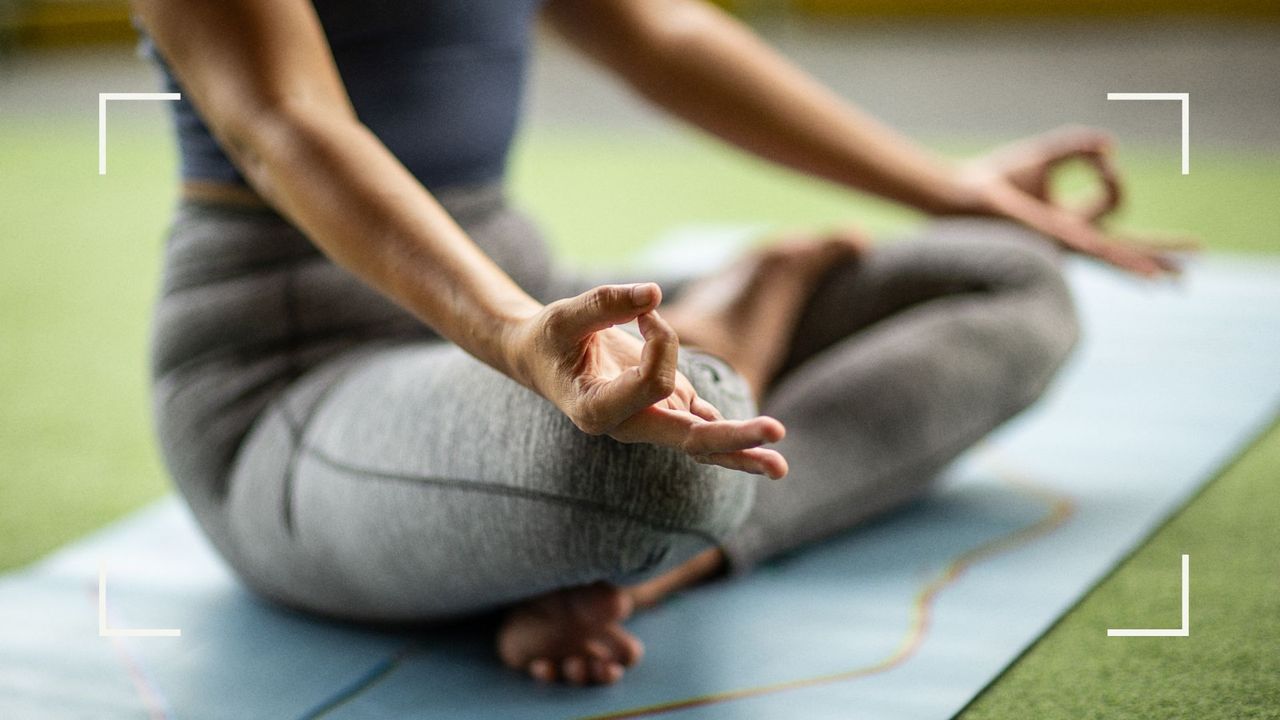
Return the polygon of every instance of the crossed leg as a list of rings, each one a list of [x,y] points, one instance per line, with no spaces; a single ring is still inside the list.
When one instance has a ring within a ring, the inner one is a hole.
[[[727,360],[755,390],[763,411],[784,421],[789,434],[778,446],[791,463],[791,474],[780,482],[758,481],[750,516],[726,540],[658,578],[626,588],[600,584],[558,591],[549,602],[545,597],[513,610],[498,637],[503,660],[543,680],[562,679],[573,683],[614,682],[639,655],[639,644],[620,625],[635,607],[657,603],[665,594],[726,570],[743,573],[758,562],[848,529],[923,495],[942,468],[968,447],[1039,397],[1073,346],[1078,333],[1071,298],[1059,271],[1057,252],[1041,238],[1007,223],[962,219],[933,225],[921,239],[867,249],[846,235],[795,240],[749,255],[723,275],[694,283],[665,313],[683,339]],[[626,651],[610,655],[600,652],[599,637],[625,638]]]
[[[1059,253],[1045,239],[1010,224],[986,220],[956,220],[934,225],[922,239],[884,246],[830,272],[816,290],[806,312],[799,319],[786,361],[761,401],[762,411],[781,419],[789,433],[777,448],[790,460],[791,472],[782,483],[759,483],[751,514],[722,547],[731,571],[744,572],[757,562],[846,530],[922,496],[951,460],[1040,397],[1074,346],[1078,332],[1072,299],[1061,274]]]

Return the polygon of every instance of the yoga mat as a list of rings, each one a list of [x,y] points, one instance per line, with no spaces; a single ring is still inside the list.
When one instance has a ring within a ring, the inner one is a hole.
[[[647,645],[646,660],[615,687],[585,689],[538,685],[496,664],[486,629],[476,624],[434,631],[374,630],[319,621],[262,603],[237,585],[176,500],[167,499],[0,582],[0,717],[7,718],[489,718],[638,717],[942,719],[955,713],[1272,420],[1280,400],[1280,262],[1213,257],[1200,261],[1177,286],[1148,286],[1080,261],[1069,267],[1086,331],[1081,347],[1047,399],[957,462],[935,496],[882,521],[766,565],[750,577],[687,591],[630,624]],[[98,613],[99,566],[105,567],[107,628],[181,629],[181,637],[102,637]],[[1117,618],[1112,627],[1178,627],[1176,608],[1169,617]],[[1170,581],[1150,591],[1170,594],[1175,609],[1180,558],[1168,557]],[[1197,612],[1192,556],[1190,611],[1192,633]]]

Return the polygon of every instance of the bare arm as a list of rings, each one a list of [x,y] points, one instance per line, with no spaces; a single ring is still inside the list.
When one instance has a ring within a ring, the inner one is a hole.
[[[541,306],[494,264],[355,115],[310,0],[134,0],[138,14],[219,141],[256,192],[303,231],[326,254],[474,356],[549,399],[582,429],[628,442],[646,442],[678,448],[703,461],[781,477],[787,466],[779,454],[756,446],[781,438],[783,426],[768,417],[738,422],[724,421],[676,370],[676,335],[655,311],[662,298],[656,285],[602,286],[580,296]],[[638,318],[644,342],[612,327]]]
[[[950,167],[848,103],[773,51],[750,30],[718,8],[699,0],[551,0],[546,10],[553,25],[575,45],[625,79],[638,93],[674,114],[742,148],[796,170],[930,211],[951,207],[965,199]]]
[[[168,0],[139,0],[135,4],[141,18],[219,140],[255,190],[305,232],[330,257],[382,291],[470,353],[503,372],[513,373],[512,360],[502,355],[502,336],[519,320],[533,315],[541,308],[480,251],[429,194],[355,117],[311,4],[300,0],[191,2]]]
[[[1166,269],[1157,258],[1109,240],[1092,225],[1091,218],[1059,207],[997,172],[995,164],[983,161],[955,168],[849,104],[772,50],[744,25],[704,0],[549,0],[546,17],[571,43],[625,80],[639,94],[684,120],[748,151],[798,171],[881,196],[933,214],[986,214],[1007,217],[1055,238],[1065,246],[1141,274],[1158,274]],[[1096,164],[1107,183],[1115,183],[1106,155],[1110,143],[1100,132],[1049,135],[1017,159],[1019,168],[1029,164],[1049,167],[1065,159],[1079,156]]]

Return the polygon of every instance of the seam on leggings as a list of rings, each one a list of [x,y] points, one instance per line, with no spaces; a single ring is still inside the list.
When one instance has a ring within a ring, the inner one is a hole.
[[[282,290],[282,307],[284,318],[286,338],[285,345],[285,358],[287,369],[287,376],[291,382],[301,376],[302,370],[298,357],[298,351],[302,343],[301,339],[302,334],[296,289],[296,270],[290,270],[285,274]]]
[[[283,401],[280,408],[280,414],[293,441],[293,445],[282,481],[281,496],[281,508],[282,522],[287,535],[292,538],[295,534],[293,503],[295,477],[300,455],[299,450],[307,423],[314,414],[310,414],[302,423],[295,423]]]
[[[221,501],[226,498],[230,484],[231,471],[236,458],[251,430],[251,426],[237,430],[228,447],[219,453],[217,465],[220,469],[213,487],[213,495]],[[281,378],[273,375],[262,379],[228,397],[227,402],[221,407],[225,415],[232,416],[246,406],[251,406],[260,401],[260,393],[268,391],[273,385],[281,384]],[[262,414],[262,409],[251,414],[255,418]],[[269,404],[269,400],[261,404],[264,408]]]
[[[299,446],[300,454],[305,453],[328,467],[359,477],[366,477],[398,482],[417,483],[452,489],[533,500],[589,511],[644,525],[656,530],[692,535],[716,547],[720,542],[709,533],[690,528],[676,526],[615,508],[601,503],[548,492],[510,486],[482,480],[465,480],[417,475],[360,467],[331,457],[315,446],[307,444]]]
[[[279,410],[282,418],[293,440],[293,447],[282,483],[282,520],[287,534],[293,538],[295,531],[293,505],[294,490],[296,479],[296,470],[301,458],[305,435],[313,420],[319,413],[320,409],[341,383],[356,367],[352,366],[337,373],[315,398],[307,414],[299,423],[290,414],[286,399],[282,399]]]

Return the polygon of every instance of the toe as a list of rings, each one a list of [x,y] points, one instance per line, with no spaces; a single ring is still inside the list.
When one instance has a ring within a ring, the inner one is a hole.
[[[644,652],[643,644],[639,639],[627,632],[620,626],[613,626],[606,629],[602,637],[609,645],[614,659],[625,666],[633,666],[642,659]]]
[[[563,677],[569,682],[576,685],[583,685],[587,683],[588,679],[588,663],[582,656],[572,656],[563,660],[561,669]]]
[[[599,638],[592,638],[585,641],[583,646],[587,657],[594,660],[606,661],[610,661],[614,659],[614,654],[609,644],[605,641]]]
[[[601,684],[611,684],[617,682],[621,677],[623,673],[623,669],[621,665],[615,662],[604,661],[597,659],[592,659],[590,664],[591,668],[591,676],[594,683]]]
[[[539,658],[534,660],[528,665],[527,670],[528,674],[537,681],[547,683],[554,682],[556,678],[555,664],[546,658]]]

